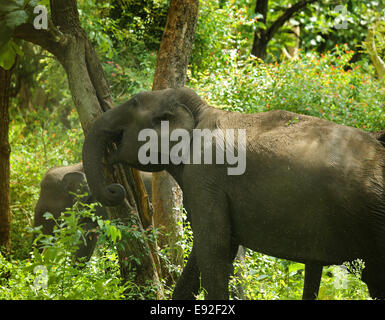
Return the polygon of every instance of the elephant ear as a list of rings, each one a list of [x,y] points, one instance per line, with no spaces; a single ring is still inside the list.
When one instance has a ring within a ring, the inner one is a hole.
[[[161,125],[161,121],[168,121],[169,125],[169,133],[176,129],[182,129],[187,130],[190,134],[195,126],[195,122],[194,117],[192,113],[189,108],[185,105],[174,101],[171,105],[167,110],[163,110],[153,118],[153,125],[154,129],[160,132]]]
[[[82,193],[88,192],[87,182],[86,181],[85,175],[83,172],[77,171],[73,171],[75,172],[70,172],[64,175],[62,182],[64,187],[68,192],[72,192],[75,193],[79,191]]]

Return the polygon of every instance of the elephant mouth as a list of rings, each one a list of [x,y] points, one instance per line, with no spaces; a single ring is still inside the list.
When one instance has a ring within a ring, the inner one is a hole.
[[[168,121],[161,121],[160,138],[156,130],[149,128],[141,130],[138,135],[138,141],[147,141],[138,149],[138,160],[141,165],[165,165],[172,164],[176,165],[185,164],[216,164],[232,166],[227,168],[227,175],[243,175],[246,169],[246,129],[216,129],[212,130],[206,129],[192,129],[192,136],[188,130],[179,128],[171,131]]]

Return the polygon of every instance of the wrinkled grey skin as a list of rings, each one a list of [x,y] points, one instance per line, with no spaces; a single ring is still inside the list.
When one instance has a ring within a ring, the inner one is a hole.
[[[228,299],[228,279],[232,271],[232,263],[239,245],[270,255],[315,266],[338,264],[360,258],[366,262],[362,277],[372,297],[385,299],[385,214],[384,183],[385,148],[372,136],[358,129],[339,125],[322,119],[283,111],[273,111],[248,115],[211,108],[190,89],[182,88],[140,93],[125,103],[105,113],[96,121],[86,138],[83,148],[83,164],[90,190],[103,205],[115,206],[124,200],[124,189],[118,184],[106,185],[103,175],[102,159],[108,143],[115,141],[119,144],[118,150],[111,160],[117,162],[125,162],[139,170],[148,171],[167,170],[183,189],[184,202],[194,234],[194,242],[192,252],[173,293],[174,299],[193,299],[200,286],[199,273],[203,287],[207,292],[206,299]],[[170,130],[181,128],[190,131],[196,128],[246,129],[247,168],[243,175],[227,175],[228,164],[141,165],[138,160],[138,150],[143,142],[138,142],[138,132],[145,128],[159,129],[161,120],[170,120]]]
[[[370,132],[369,134],[376,139],[385,147],[385,130],[380,130],[382,131],[374,132]]]
[[[305,279],[304,284],[303,299],[308,300],[316,299],[318,295],[320,285],[322,276],[322,272],[323,266],[317,263],[309,264],[309,263],[305,265]],[[367,133],[377,140],[385,147],[385,129],[377,132],[369,132]]]
[[[70,166],[52,168],[47,171],[41,182],[41,189],[39,198],[35,207],[34,222],[34,227],[42,226],[42,230],[43,234],[53,234],[54,222],[50,219],[48,220],[43,217],[44,213],[49,212],[57,219],[67,208],[72,208],[76,200],[72,193],[84,194],[86,193],[90,194],[84,172],[82,163],[78,163]],[[83,228],[86,232],[85,243],[82,241],[75,255],[77,259],[84,258],[87,262],[92,255],[97,241],[95,233],[91,231],[97,227],[97,223],[89,219],[81,219],[80,223],[83,224]],[[150,173],[142,173],[142,177],[149,196],[151,202],[152,186],[152,177]],[[107,214],[104,208],[96,206],[96,214],[103,218],[107,218]],[[84,203],[89,204],[96,201],[92,194],[80,200]]]

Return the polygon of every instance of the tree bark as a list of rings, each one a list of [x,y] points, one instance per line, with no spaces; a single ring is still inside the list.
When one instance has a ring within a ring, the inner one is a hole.
[[[31,24],[23,24],[15,30],[13,36],[27,40],[39,45],[54,54],[63,66],[67,74],[70,90],[85,135],[93,123],[100,114],[113,106],[109,87],[103,69],[93,48],[80,24],[76,0],[50,0],[51,14],[48,30],[35,30]],[[148,286],[149,281],[157,287],[157,298],[163,298],[163,291],[159,280],[160,276],[156,267],[156,256],[151,250],[151,246],[146,240],[131,237],[127,234],[122,233],[122,239],[117,244],[117,250],[119,258],[121,275],[124,281],[131,279],[131,274],[135,271],[135,283],[140,286]],[[146,210],[140,202],[137,206],[131,185],[137,190],[143,190],[141,176],[133,181],[131,168],[120,165],[113,168],[106,168],[106,178],[111,182],[118,182],[126,188],[128,198],[124,206],[108,208],[110,218],[125,223],[132,222],[145,236],[142,217],[147,215],[141,211]],[[135,198],[142,198],[146,196],[140,195]]]
[[[262,59],[265,59],[266,55],[267,45],[268,42],[266,38],[266,30],[262,28],[258,28],[254,33],[254,38],[252,47],[251,52],[251,54]],[[268,0],[256,0],[256,6],[254,12],[263,16],[260,18],[260,22],[261,22],[266,25],[268,5]]]
[[[183,87],[185,83],[187,70],[192,48],[198,14],[199,0],[171,0],[166,24],[157,58],[157,62],[153,85],[153,90]],[[164,229],[159,239],[159,244],[162,248],[168,246],[171,250],[171,261],[177,265],[183,266],[183,248],[178,244],[182,239],[182,219],[179,209],[182,205],[182,194],[181,190],[173,178],[166,172],[153,173],[153,189],[154,227]]]
[[[295,42],[295,46],[291,46],[283,47],[282,51],[283,55],[283,57],[288,59],[291,60],[295,60],[297,59],[299,54],[300,32],[300,26],[298,25],[294,26],[290,25],[291,32],[290,36],[292,37]]]
[[[9,115],[8,111],[9,107],[9,95],[11,71],[9,70],[5,70],[0,67],[0,191],[0,251],[5,254],[9,253],[10,247],[10,186],[10,147],[8,135],[9,127]]]
[[[365,43],[366,49],[372,62],[377,74],[379,80],[381,81],[384,79],[385,73],[385,63],[382,59],[378,54],[376,47],[375,38],[375,34],[376,24],[371,25],[368,29],[367,35]]]

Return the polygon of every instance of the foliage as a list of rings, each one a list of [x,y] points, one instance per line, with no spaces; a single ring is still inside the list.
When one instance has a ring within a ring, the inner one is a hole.
[[[132,34],[134,34],[138,41],[143,41],[143,42],[148,50],[158,50],[166,21],[169,4],[169,0],[147,0],[143,1],[135,0],[116,0],[112,2],[112,8],[110,12],[110,17],[116,20],[119,27],[126,29]]]
[[[367,27],[377,19],[384,21],[385,9],[381,2],[375,0],[371,1],[349,0],[346,5],[341,6],[340,2],[332,0],[325,0],[316,2],[307,6],[280,28],[269,43],[267,50],[268,55],[266,61],[271,62],[282,58],[282,48],[295,45],[295,38],[292,31],[292,26],[300,26],[300,45],[303,51],[307,52],[314,49],[320,53],[330,51],[334,49],[335,44],[347,43],[351,49],[355,51],[354,60],[367,59],[360,50],[367,33]],[[222,54],[222,50],[239,49],[242,54],[249,55],[255,32],[258,28],[266,28],[281,15],[284,9],[297,2],[292,0],[278,1],[269,1],[269,8],[266,25],[261,21],[261,17],[254,12],[255,0],[230,0],[220,4],[213,0],[202,0],[192,58],[193,73],[196,65],[199,71],[204,71],[212,63],[214,58]]]
[[[162,1],[149,0],[145,4],[141,4],[137,1],[117,1],[110,3],[105,3],[98,2],[95,4],[93,0],[84,0],[79,3],[80,13],[80,20],[92,43],[97,51],[106,73],[107,79],[111,87],[111,92],[117,104],[128,99],[129,96],[138,92],[151,89],[156,60],[156,55],[152,48],[159,45],[160,37],[151,41],[149,39],[154,37],[154,29],[158,30],[156,34],[162,30],[160,25],[152,25],[160,22],[154,17],[158,15],[165,17],[166,3]],[[146,18],[148,14],[151,16],[150,21]],[[135,26],[143,31],[134,30]],[[118,3],[124,3],[123,7]],[[129,11],[133,8],[137,11]],[[140,27],[138,21],[142,21]],[[143,39],[147,39],[148,43]]]
[[[15,70],[12,89],[17,95],[11,101],[10,141],[12,146],[11,161],[11,173],[12,251],[9,257],[0,256],[0,299],[150,299],[156,296],[151,282],[146,288],[136,286],[133,269],[132,281],[121,283],[116,250],[120,237],[143,237],[134,220],[129,224],[98,220],[98,248],[89,262],[75,264],[71,255],[84,232],[78,222],[82,214],[93,215],[88,211],[81,213],[76,207],[57,220],[58,228],[53,236],[40,236],[46,247],[42,253],[31,248],[33,209],[39,195],[39,182],[48,168],[80,162],[83,136],[68,87],[64,70],[51,56],[35,47],[17,43],[3,35],[23,21],[23,9],[28,1],[2,1],[0,8],[1,23],[0,36],[4,46],[0,50],[0,65],[9,67],[17,54],[22,55]],[[286,25],[275,35],[268,48],[269,57],[265,62],[249,57],[254,30],[265,27],[254,12],[255,0],[231,0],[225,1],[201,0],[200,11],[193,52],[188,73],[188,85],[196,90],[210,103],[220,108],[247,113],[263,112],[274,109],[283,109],[319,117],[370,131],[385,129],[385,87],[375,79],[373,68],[360,46],[366,35],[365,29],[377,8],[375,1],[364,2],[357,0],[347,2],[349,29],[336,29],[332,26],[340,20],[333,1],[319,2],[307,8],[290,22],[301,25],[301,52],[298,60],[281,60],[281,47],[293,44]],[[148,0],[140,2],[135,0],[104,2],[89,0],[79,0],[78,4],[82,25],[96,50],[106,73],[116,104],[120,103],[139,91],[150,90],[156,61],[156,52],[160,39],[168,2],[164,0]],[[247,250],[245,262],[235,264],[235,269],[243,276],[231,278],[230,288],[242,284],[247,299],[300,299],[302,294],[304,265],[264,255]],[[356,261],[359,271],[355,272],[351,265],[324,267],[319,299],[369,299],[366,286],[359,280],[363,265]],[[184,214],[183,246],[186,261],[192,247],[194,237]],[[271,23],[292,1],[271,1],[267,24]],[[171,270],[182,271],[170,263],[168,247],[158,251],[162,264]],[[384,55],[383,34],[383,21],[375,38],[379,55]],[[158,230],[151,228],[145,231],[150,241],[156,241]],[[138,257],[130,256],[124,262],[128,264]],[[39,91],[45,94],[44,99],[37,99]],[[167,298],[171,295],[172,287],[167,289]],[[10,19],[8,14],[15,15],[17,19]]]
[[[7,70],[13,66],[17,55],[23,55],[22,51],[19,47],[18,43],[12,39],[12,32],[19,26],[28,22],[33,22],[34,15],[33,14],[33,8],[41,1],[37,0],[3,0],[0,6],[0,66]]]
[[[302,48],[307,51],[312,49],[316,49],[320,52],[324,52],[328,50],[332,50],[336,43],[348,43],[350,47],[355,50],[359,49],[366,36],[368,26],[372,24],[379,16],[385,17],[385,8],[382,1],[370,0],[364,2],[357,0],[350,0],[343,3],[335,1],[330,1],[318,2],[313,5],[308,7],[298,18],[294,23],[300,24],[304,28],[301,28],[302,35],[301,36]]]
[[[199,81],[192,82],[206,99],[229,110],[251,113],[279,109],[320,117],[342,124],[351,126],[370,131],[381,130],[385,125],[384,103],[385,99],[385,88],[373,78],[373,68],[365,63],[349,63],[354,53],[346,45],[336,46],[332,51],[325,54],[320,55],[313,51],[301,55],[300,60],[267,64],[257,60],[243,56],[239,56],[236,50],[224,50],[221,55],[216,58],[216,72],[207,72],[201,75]]]
[[[25,118],[21,113],[13,118],[10,124],[11,128],[9,140],[12,147],[11,160],[11,188],[10,192],[11,204],[11,238],[13,250],[13,254],[18,258],[25,258],[29,248],[30,237],[24,226],[32,226],[33,208],[37,201],[39,194],[39,184],[43,176],[49,167],[65,166],[74,163],[79,162],[81,158],[81,145],[83,141],[82,131],[79,126],[69,130],[57,119],[56,114],[45,108],[43,109],[33,109]],[[73,109],[68,120],[76,123],[77,116]]]
[[[219,8],[217,1],[209,0],[202,0],[201,3],[199,17],[197,24],[196,31],[191,60],[191,71],[193,76],[199,79],[200,73],[204,72],[211,69],[216,69],[218,65],[217,60],[222,54],[224,50],[233,50],[248,47],[250,36],[243,33],[239,30],[242,26],[253,23],[254,20],[248,19],[245,12],[245,8],[238,9],[234,1],[231,1]]]
[[[114,99],[117,103],[121,103],[129,99],[130,96],[141,91],[151,90],[153,73],[155,68],[156,57],[155,53],[147,52],[142,48],[144,50],[139,50],[139,46],[130,50],[128,47],[119,49],[118,53],[113,59],[104,61],[104,67],[107,73],[107,77],[110,84]],[[126,62],[127,56],[132,63],[129,64]]]
[[[1,273],[6,275],[6,280],[0,279],[0,299],[120,299],[124,297],[124,292],[129,286],[122,285],[120,279],[116,253],[107,247],[101,250],[88,262],[74,261],[74,254],[80,242],[84,240],[85,232],[79,223],[81,217],[86,216],[96,220],[91,211],[81,212],[76,205],[73,210],[63,213],[59,219],[54,219],[52,215],[48,213],[44,216],[55,221],[54,235],[44,235],[35,230],[33,231],[39,234],[34,241],[40,244],[42,252],[34,247],[30,259],[6,261],[5,257],[0,257]],[[99,231],[109,235],[115,227],[104,225]]]
[[[231,284],[234,285],[237,281],[244,289],[245,298],[255,300],[275,300],[279,299],[286,300],[301,299],[302,295],[304,276],[304,266],[303,264],[275,258],[247,250],[244,264],[237,262],[235,265],[235,272],[239,272],[243,275],[239,278],[233,277]],[[322,300],[339,300],[370,299],[366,285],[360,280],[364,265],[362,261],[358,260],[351,263],[346,263],[342,266],[334,266],[324,267],[322,279],[318,298]]]

